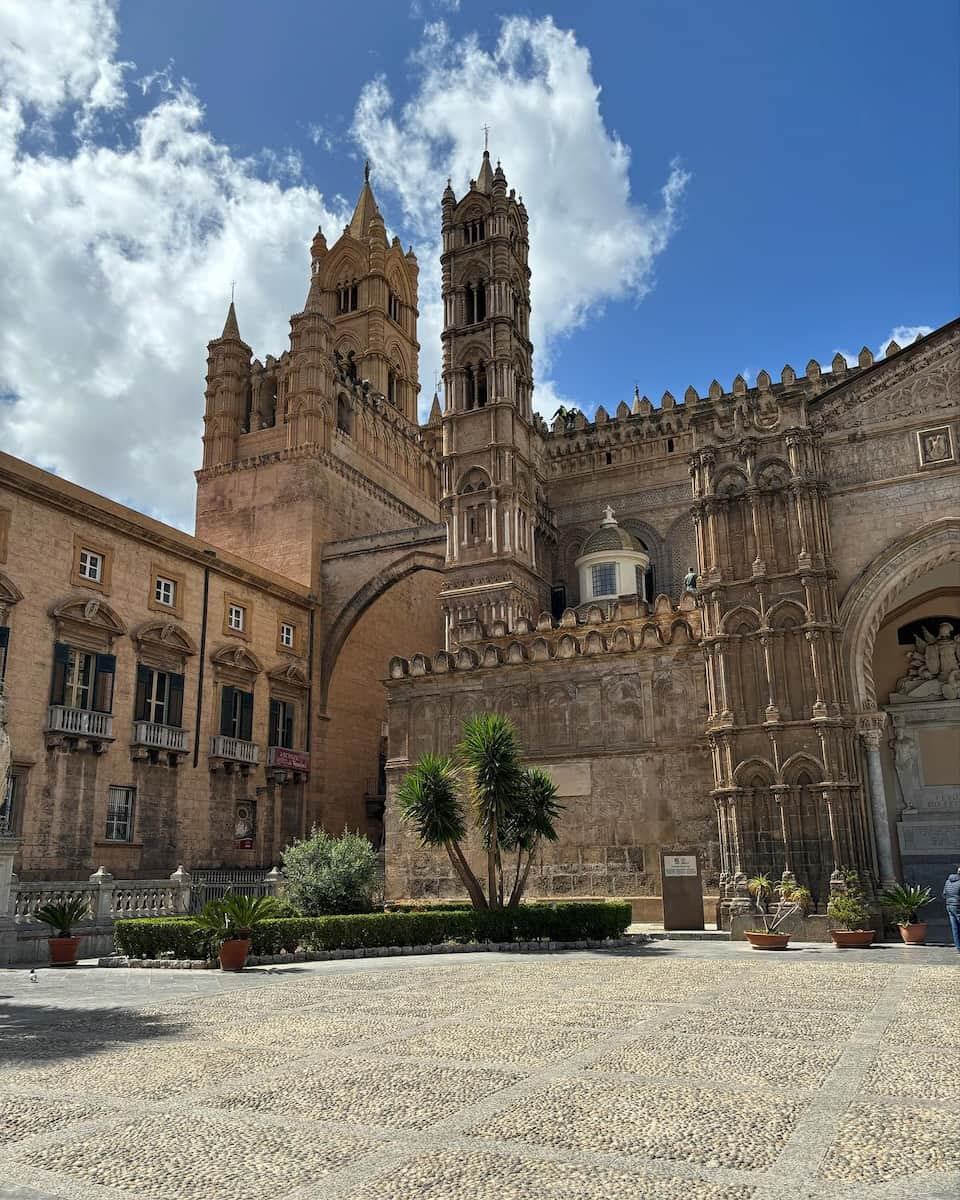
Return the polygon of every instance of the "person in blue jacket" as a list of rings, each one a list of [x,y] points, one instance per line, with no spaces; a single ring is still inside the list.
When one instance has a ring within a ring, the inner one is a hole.
[[[958,865],[957,871],[949,875],[944,886],[943,895],[946,905],[947,912],[955,947],[960,952],[960,872],[960,865]]]

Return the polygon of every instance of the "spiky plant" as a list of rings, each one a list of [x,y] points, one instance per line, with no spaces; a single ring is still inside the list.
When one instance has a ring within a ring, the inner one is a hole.
[[[536,851],[541,841],[557,841],[556,823],[564,807],[557,802],[557,786],[548,774],[539,768],[527,768],[521,772],[521,782],[505,820],[502,839],[503,848],[517,851],[516,869],[508,906],[514,907],[519,903],[529,875]],[[524,853],[527,861],[522,866]]]
[[[71,938],[73,926],[88,918],[90,914],[88,902],[80,897],[72,900],[56,903],[50,903],[39,908],[34,915],[35,919],[47,925],[51,930],[51,936],[62,938]]]
[[[931,889],[917,885],[906,885],[898,884],[883,891],[879,899],[883,906],[892,910],[895,921],[900,925],[909,925],[918,923],[918,913],[921,908],[929,904],[934,898]]]
[[[475,715],[465,722],[458,754],[465,767],[468,792],[475,819],[487,853],[487,869],[488,903],[491,908],[503,907],[503,875],[500,855],[502,835],[506,825],[508,811],[514,804],[522,786],[523,776],[517,732],[511,721],[500,713],[488,712]]]

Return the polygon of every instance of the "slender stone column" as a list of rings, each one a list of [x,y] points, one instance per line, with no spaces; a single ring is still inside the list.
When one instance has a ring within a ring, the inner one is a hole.
[[[877,713],[861,719],[860,735],[863,745],[866,762],[868,790],[873,821],[878,868],[881,884],[887,886],[896,882],[889,821],[880,754],[880,742],[886,714]]]

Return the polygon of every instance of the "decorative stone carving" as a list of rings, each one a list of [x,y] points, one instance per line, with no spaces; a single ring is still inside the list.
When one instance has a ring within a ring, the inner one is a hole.
[[[960,694],[960,634],[952,622],[942,621],[935,636],[924,627],[922,636],[916,636],[914,649],[907,653],[907,673],[897,682],[895,690],[890,696],[890,703],[937,699],[956,700]]]

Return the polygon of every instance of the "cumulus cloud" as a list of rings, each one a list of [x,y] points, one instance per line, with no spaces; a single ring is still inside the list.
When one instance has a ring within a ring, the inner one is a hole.
[[[677,227],[687,174],[677,162],[664,166],[666,176],[654,209],[647,208],[630,196],[630,151],[604,124],[589,54],[572,32],[559,29],[549,17],[539,21],[520,17],[503,19],[496,45],[486,50],[474,35],[455,41],[442,21],[425,26],[423,43],[411,63],[417,79],[413,96],[399,109],[384,77],[365,85],[355,111],[353,133],[375,165],[377,186],[398,198],[406,221],[416,234],[421,270],[421,330],[423,380],[431,380],[440,354],[439,199],[448,174],[459,197],[480,168],[483,124],[490,125],[492,157],[501,159],[510,184],[522,194],[531,219],[532,337],[536,348],[537,406],[550,415],[558,394],[550,375],[550,357],[558,339],[598,313],[608,301],[642,297],[652,284],[654,264]]]
[[[300,306],[309,282],[308,243],[318,223],[342,228],[344,209],[300,182],[298,157],[285,150],[266,151],[256,159],[237,159],[205,130],[202,104],[188,86],[172,83],[169,71],[138,82],[149,99],[146,114],[131,124],[125,116],[124,65],[117,62],[115,11],[103,0],[47,0],[42,4],[0,4],[0,244],[5,248],[0,314],[0,447],[190,529],[194,492],[191,470],[201,459],[205,342],[219,333],[235,278],[241,332],[257,353],[279,353],[287,344],[288,314]]]

